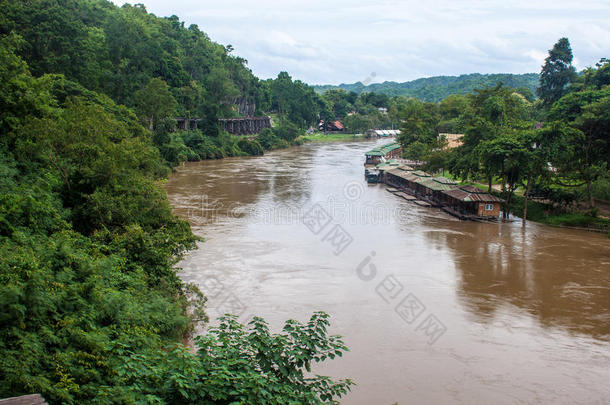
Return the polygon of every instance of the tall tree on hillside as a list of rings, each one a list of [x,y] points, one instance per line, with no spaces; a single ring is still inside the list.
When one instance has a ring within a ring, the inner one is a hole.
[[[319,112],[318,103],[319,97],[310,86],[298,80],[293,81],[288,72],[280,72],[277,78],[270,81],[269,85],[271,98],[271,108],[276,111],[282,116],[289,119],[300,127],[313,124],[318,117]]]
[[[435,147],[437,139],[436,133],[436,129],[439,120],[438,109],[435,104],[425,103],[415,99],[410,99],[406,103],[402,112],[402,119],[401,134],[398,139],[402,145],[407,157],[413,159],[423,159],[430,149]]]
[[[164,118],[172,117],[175,113],[178,105],[171,92],[167,84],[161,78],[153,78],[145,87],[137,91],[135,95],[137,112],[140,118],[147,123],[150,130],[153,130],[155,123]]]
[[[550,107],[553,103],[561,98],[565,94],[567,86],[571,83],[576,76],[575,68],[572,65],[573,56],[570,44],[568,38],[563,37],[557,42],[549,52],[549,56],[545,59],[545,63],[542,67],[540,78],[540,84],[537,90],[537,94],[542,100],[545,106]]]

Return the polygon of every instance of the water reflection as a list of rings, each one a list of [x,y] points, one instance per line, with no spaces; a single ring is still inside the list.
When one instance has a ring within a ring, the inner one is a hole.
[[[448,232],[431,231],[424,233],[431,244],[447,246],[452,253],[459,279],[458,288],[460,303],[466,308],[481,322],[494,322],[497,309],[507,304],[513,305],[530,313],[545,327],[561,327],[576,333],[584,333],[599,339],[610,340],[610,273],[604,265],[610,265],[610,244],[601,237],[575,231],[554,229],[531,223],[524,230],[519,223],[505,224],[447,223]]]
[[[287,202],[292,206],[308,199],[310,193],[311,183],[305,164],[311,161],[314,151],[305,147],[297,153],[290,149],[278,151],[272,156],[232,158],[216,161],[209,160],[184,164],[172,178],[166,187],[176,214],[188,219],[196,230],[207,224],[228,218],[239,218],[260,208],[254,206],[260,202],[267,207],[275,207]]]

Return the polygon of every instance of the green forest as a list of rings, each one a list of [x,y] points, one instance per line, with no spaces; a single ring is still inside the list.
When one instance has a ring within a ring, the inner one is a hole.
[[[476,89],[493,86],[500,82],[512,88],[518,89],[523,93],[534,94],[539,82],[539,75],[535,73],[523,74],[487,74],[474,73],[457,76],[438,76],[419,79],[401,83],[389,81],[381,83],[374,83],[366,85],[361,82],[350,84],[341,84],[337,86],[329,85],[317,85],[313,86],[316,91],[320,93],[333,89],[342,89],[349,92],[353,91],[358,94],[370,92],[384,94],[390,97],[398,96],[411,97],[427,102],[438,102],[453,94],[466,94],[473,93]]]
[[[40,392],[52,404],[235,403],[328,403],[346,393],[353,382],[309,374],[312,364],[339,356],[347,349],[339,337],[328,334],[329,318],[325,313],[314,313],[307,324],[288,320],[280,333],[271,333],[264,320],[257,318],[244,327],[229,315],[194,341],[195,351],[184,344],[191,340],[195,325],[206,322],[205,298],[195,286],[184,284],[177,276],[176,264],[197,241],[188,223],[174,216],[161,183],[179,161],[262,153],[262,142],[267,149],[293,141],[303,126],[316,121],[314,90],[282,73],[277,80],[262,81],[253,76],[243,59],[231,55],[232,47],[215,44],[197,26],[184,27],[177,17],[157,18],[138,5],[117,7],[103,0],[45,0],[32,2],[0,1],[0,184],[0,398]],[[219,130],[218,118],[261,113],[275,109],[281,121],[259,141],[241,140]],[[196,131],[175,132],[175,116],[203,117]]]

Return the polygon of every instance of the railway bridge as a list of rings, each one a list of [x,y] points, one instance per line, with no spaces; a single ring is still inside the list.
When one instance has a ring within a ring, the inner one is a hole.
[[[251,135],[260,133],[263,129],[271,127],[271,120],[269,116],[258,117],[250,116],[252,117],[230,118],[218,119],[221,125],[221,129],[235,135]],[[203,119],[197,118],[177,117],[176,121],[178,129],[185,130],[197,129],[197,123]]]
[[[271,121],[269,116],[262,117],[248,117],[240,118],[220,119],[221,129],[235,135],[247,135],[260,133],[263,129],[271,127]]]

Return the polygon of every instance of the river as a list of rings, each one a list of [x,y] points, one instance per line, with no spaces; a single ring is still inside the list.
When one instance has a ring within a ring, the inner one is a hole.
[[[331,315],[332,333],[343,335],[350,352],[315,369],[318,373],[354,379],[358,384],[341,404],[552,404],[610,404],[610,242],[605,235],[548,227],[529,222],[524,230],[519,223],[481,223],[458,221],[436,209],[420,207],[388,193],[383,185],[367,185],[363,176],[364,152],[374,146],[374,140],[348,143],[312,144],[271,152],[263,156],[188,163],[180,167],[165,186],[176,213],[191,222],[194,232],[206,240],[181,264],[183,280],[196,283],[209,296],[208,311],[211,319],[226,311],[237,313],[244,322],[254,315],[265,317],[276,331],[290,318],[306,321],[314,311],[323,310]]]

